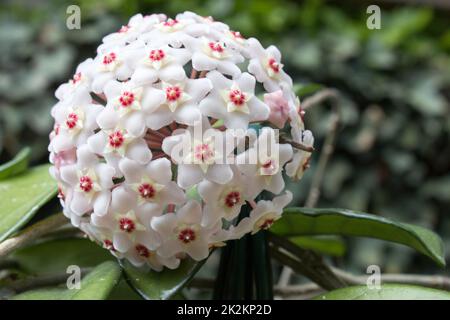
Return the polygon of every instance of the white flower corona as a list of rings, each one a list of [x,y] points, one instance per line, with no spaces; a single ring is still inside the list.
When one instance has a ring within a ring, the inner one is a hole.
[[[60,198],[66,216],[92,239],[119,258],[127,259],[135,266],[147,265],[156,270],[178,267],[182,259],[189,257],[196,260],[205,259],[213,248],[233,239],[268,228],[281,216],[283,209],[292,199],[292,193],[284,190],[283,170],[292,179],[300,179],[308,165],[310,152],[293,148],[301,145],[313,147],[312,132],[304,130],[302,109],[292,87],[292,79],[284,72],[281,54],[274,45],[266,49],[254,38],[246,39],[238,32],[230,30],[227,25],[187,11],[171,19],[162,14],[136,15],[117,32],[106,36],[97,50],[97,56],[80,63],[72,79],[58,88],[56,94],[58,101],[51,111],[56,124],[50,136],[51,175],[58,181]],[[191,135],[199,127],[212,133],[208,138],[194,138],[188,154],[178,160],[172,155],[185,136]],[[251,206],[251,213],[237,222],[241,206]],[[229,146],[230,139],[238,143],[234,149],[221,150],[220,146]],[[243,131],[247,137],[230,134],[234,129]],[[266,195],[264,200],[257,200],[262,191]]]

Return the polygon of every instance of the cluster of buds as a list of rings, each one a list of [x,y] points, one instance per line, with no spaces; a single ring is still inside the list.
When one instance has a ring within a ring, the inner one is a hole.
[[[186,256],[196,260],[206,259],[212,248],[223,245],[229,240],[270,227],[282,214],[283,208],[292,200],[292,194],[285,190],[283,172],[292,179],[300,179],[308,165],[313,143],[313,135],[304,128],[299,100],[294,93],[291,79],[284,71],[279,50],[272,45],[265,49],[255,38],[246,39],[238,32],[230,30],[226,24],[185,11],[172,19],[161,14],[135,15],[118,32],[105,36],[95,58],[86,60],[79,65],[73,78],[59,87],[56,92],[58,101],[51,111],[56,124],[50,136],[51,174],[59,183],[59,195],[65,214],[73,224],[117,257],[129,260],[135,266],[149,265],[153,269],[176,268]],[[252,210],[247,217],[238,219],[243,205],[249,205]],[[262,191],[267,197],[259,201]]]

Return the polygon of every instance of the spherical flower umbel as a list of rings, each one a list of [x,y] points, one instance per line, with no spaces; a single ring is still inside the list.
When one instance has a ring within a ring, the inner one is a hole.
[[[120,259],[126,259],[136,266],[146,265],[157,271],[177,268],[183,259],[204,260],[213,248],[234,239],[269,228],[282,215],[283,209],[292,199],[292,193],[285,189],[284,175],[298,181],[307,168],[311,153],[296,148],[301,144],[311,148],[314,140],[311,132],[304,129],[302,109],[293,89],[292,80],[286,73],[281,54],[275,46],[264,48],[256,38],[247,39],[238,31],[230,29],[226,24],[186,11],[171,19],[162,14],[136,15],[116,32],[105,37],[97,50],[97,56],[86,60],[79,65],[71,79],[55,92],[58,101],[51,111],[55,122],[49,146],[52,176],[58,181],[60,198],[64,214],[91,239]],[[251,207],[249,217],[239,217],[243,206]]]

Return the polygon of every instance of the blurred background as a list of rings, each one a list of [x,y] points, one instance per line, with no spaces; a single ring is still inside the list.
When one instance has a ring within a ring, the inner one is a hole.
[[[331,206],[360,210],[430,227],[440,234],[450,249],[450,107],[450,1],[414,1],[426,5],[416,5],[411,1],[323,1],[255,0],[251,1],[215,0],[204,1],[184,0],[140,1],[135,0],[67,1],[14,0],[1,2],[0,8],[0,162],[8,160],[24,146],[32,146],[34,163],[48,162],[48,136],[53,124],[49,112],[55,101],[54,90],[71,76],[79,62],[93,55],[103,36],[120,28],[133,14],[159,12],[171,15],[188,10],[223,21],[246,36],[258,37],[265,46],[276,44],[282,52],[286,70],[303,89],[301,94],[306,96],[317,84],[338,89],[344,97],[339,105],[342,116],[335,152],[327,169],[319,207]],[[346,249],[334,254],[335,262],[348,270],[363,273],[369,264],[378,264],[384,272],[445,273],[425,258],[404,247],[367,239],[345,240]],[[325,104],[314,108],[305,116],[306,126],[315,133],[317,151],[313,157],[311,167],[300,184],[290,185],[295,194],[295,206],[304,204],[323,141],[329,126],[330,108]],[[66,9],[72,3],[81,7],[81,30],[67,30],[66,25]],[[368,4],[378,4],[381,8],[381,30],[369,30],[366,26]]]

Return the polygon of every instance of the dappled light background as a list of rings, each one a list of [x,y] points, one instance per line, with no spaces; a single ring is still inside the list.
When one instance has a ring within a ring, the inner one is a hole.
[[[449,110],[450,90],[450,9],[443,6],[420,7],[408,5],[408,1],[371,1],[381,6],[381,30],[368,30],[366,24],[368,3],[357,1],[231,1],[220,0],[198,1],[177,0],[163,1],[111,0],[105,1],[16,1],[2,1],[0,18],[0,161],[7,161],[25,145],[32,146],[34,163],[48,162],[48,135],[53,123],[49,113],[56,100],[53,93],[57,86],[71,76],[79,62],[95,54],[95,49],[103,36],[118,29],[135,13],[163,12],[170,15],[189,10],[224,21],[247,37],[256,36],[265,46],[276,44],[282,52],[286,71],[302,86],[301,95],[306,97],[318,84],[338,89],[343,98],[339,105],[342,117],[338,132],[336,149],[327,169],[319,206],[339,207],[365,211],[432,228],[441,235],[450,248],[450,146],[449,142],[450,124]],[[360,273],[370,264],[381,264],[382,272],[440,272],[427,259],[405,247],[366,239],[345,240],[346,251],[336,250],[334,258],[337,264]],[[295,194],[295,206],[304,204],[330,120],[329,104],[314,107],[307,113],[305,121],[317,138],[311,166],[301,183],[288,186]],[[66,25],[66,7],[77,3],[81,8],[81,30],[67,30]]]

